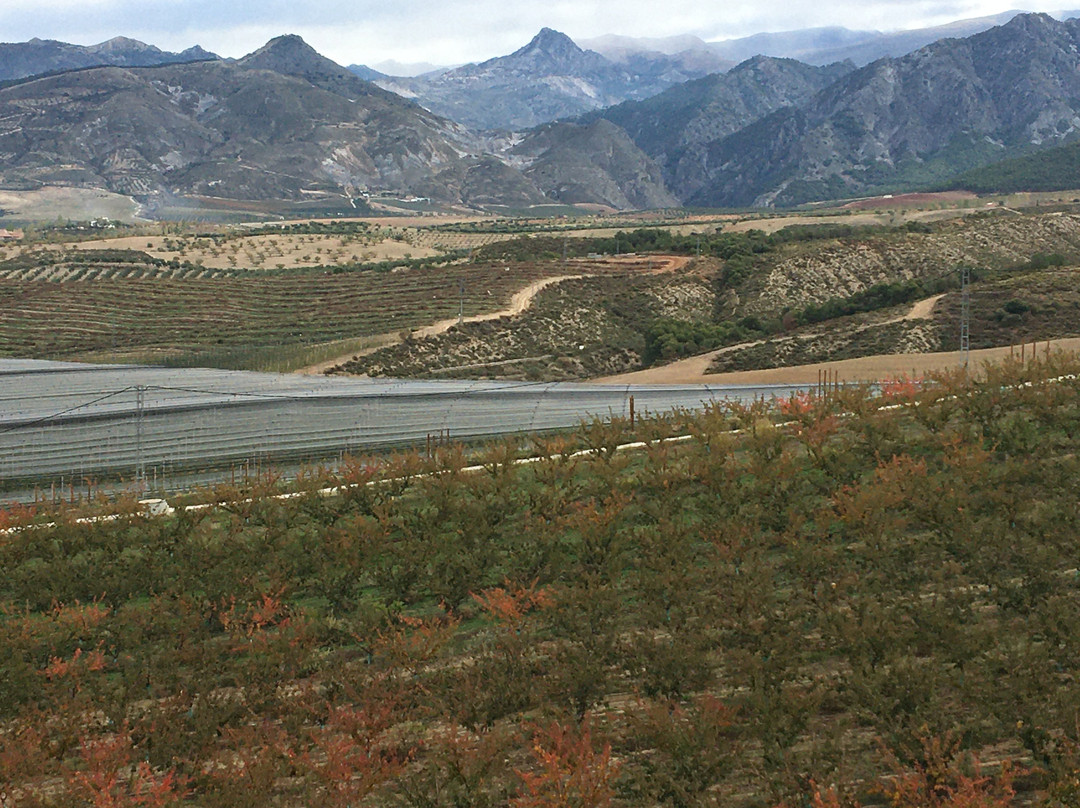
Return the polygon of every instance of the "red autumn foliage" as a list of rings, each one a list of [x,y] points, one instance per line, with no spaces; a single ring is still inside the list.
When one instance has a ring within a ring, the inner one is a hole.
[[[392,724],[395,706],[388,700],[366,704],[362,707],[347,705],[333,708],[324,727],[311,731],[312,749],[302,757],[302,764],[314,781],[319,804],[344,807],[355,805],[401,771],[412,756],[412,750],[399,748],[385,737]]]
[[[601,808],[612,804],[614,796],[614,781],[619,769],[618,763],[612,760],[611,743],[605,743],[599,750],[595,748],[590,725],[586,720],[579,728],[573,728],[557,723],[535,729],[532,750],[536,769],[516,772],[523,782],[523,792],[511,802],[517,808],[561,808],[565,806],[578,806],[582,808]]]
[[[83,742],[80,752],[80,767],[68,773],[68,788],[85,804],[94,808],[132,808],[137,805],[155,808],[174,804],[183,798],[186,790],[183,781],[173,772],[157,772],[145,761],[134,761],[135,753],[130,734],[126,729],[119,733]]]
[[[507,583],[506,588],[499,587],[472,594],[473,598],[484,611],[494,620],[512,630],[518,627],[530,611],[547,608],[553,603],[550,594],[545,588],[538,588],[535,580],[527,587]]]
[[[890,801],[892,808],[1010,808],[1016,793],[1013,787],[1014,780],[1019,772],[1007,760],[996,775],[982,774],[982,767],[976,755],[963,755],[959,740],[947,734],[943,737],[930,737],[921,739],[922,759],[911,768],[903,766],[890,752],[887,757],[897,774],[884,782],[881,789]]]

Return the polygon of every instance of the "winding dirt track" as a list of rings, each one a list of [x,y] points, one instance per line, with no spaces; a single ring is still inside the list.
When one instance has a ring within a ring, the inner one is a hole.
[[[965,355],[960,351],[919,354],[879,355],[797,366],[712,374],[705,372],[719,354],[762,343],[758,341],[724,348],[659,367],[593,380],[597,383],[618,385],[633,384],[812,384],[818,382],[827,372],[842,382],[870,382],[894,379],[901,376],[920,376],[930,372],[956,369],[964,365]],[[1012,354],[1020,356],[1020,348],[1003,347],[970,351],[969,366],[977,369],[987,362],[997,362]],[[908,312],[878,325],[907,320],[929,319],[937,303],[945,295],[938,295],[915,303]],[[1038,343],[1039,350],[1080,351],[1080,337]],[[1024,356],[1033,356],[1029,345]]]
[[[463,322],[467,323],[494,320],[504,317],[520,315],[529,308],[536,296],[547,287],[561,282],[593,276],[586,273],[580,274],[554,276],[535,281],[514,294],[508,307],[498,311],[465,317]],[[396,344],[401,341],[399,332],[370,336],[369,347],[294,371],[302,375],[319,375],[358,356],[369,354],[381,348]],[[689,264],[691,258],[682,256],[655,256],[655,266],[650,259],[653,274],[677,271]],[[458,323],[458,317],[442,320],[430,325],[413,330],[414,337],[427,337],[442,334]],[[608,258],[604,263],[614,265],[641,263],[641,257]]]
[[[462,321],[466,323],[493,320],[508,316],[515,316],[523,313],[542,290],[554,284],[588,276],[579,274],[549,277],[533,282],[513,295],[509,306],[499,311],[465,317]],[[364,355],[401,341],[398,332],[371,336],[372,345],[370,347],[300,369],[294,372],[303,375],[320,375],[332,368],[349,361],[354,357]],[[435,336],[444,333],[460,321],[456,317],[442,320],[430,325],[413,330],[413,335],[417,337]]]
[[[964,365],[964,355],[960,351],[937,353],[882,355],[797,366],[715,374],[705,374],[714,354],[708,354],[660,367],[593,380],[595,383],[619,385],[636,384],[703,384],[716,385],[815,384],[824,370],[833,373],[840,382],[881,381],[906,376],[920,376],[930,372],[956,369]],[[969,365],[977,369],[987,362],[997,362],[1013,354],[1020,357],[1020,348],[1002,347],[970,351]],[[1041,356],[1048,347],[1053,351],[1080,352],[1080,338],[1069,338],[1036,343]],[[1031,357],[1031,345],[1027,345],[1026,356]]]

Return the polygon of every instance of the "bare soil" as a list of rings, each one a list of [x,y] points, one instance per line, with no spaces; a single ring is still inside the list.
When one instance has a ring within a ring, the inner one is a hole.
[[[789,367],[711,374],[705,373],[717,351],[664,366],[593,380],[601,384],[702,384],[717,385],[812,384],[818,382],[824,373],[832,374],[839,382],[870,382],[890,380],[905,376],[916,377],[932,372],[958,369],[964,365],[965,357],[960,351],[934,353],[883,355]],[[978,368],[987,363],[999,362],[1007,356],[1020,356],[1020,347],[1001,347],[970,351],[968,366]],[[1080,337],[1036,343],[1039,353],[1047,350],[1073,352],[1080,351]],[[1032,345],[1025,349],[1025,356],[1032,357]]]
[[[854,201],[843,206],[844,209],[864,210],[884,208],[893,208],[905,206],[923,206],[942,203],[951,204],[964,201],[973,201],[979,198],[975,193],[962,191],[950,191],[937,193],[914,193],[882,196]]]
[[[528,308],[534,298],[544,289],[554,284],[587,276],[583,275],[565,275],[541,279],[532,283],[513,295],[509,306],[499,311],[463,318],[461,322],[469,323],[487,321],[520,314]],[[303,375],[320,375],[358,356],[363,356],[401,341],[400,332],[375,336],[371,347],[297,370],[296,373]],[[448,318],[413,331],[412,336],[417,338],[434,336],[444,333],[459,322],[459,318]]]
[[[30,191],[0,191],[0,207],[4,212],[3,218],[49,222],[63,219],[83,222],[101,218],[128,223],[144,221],[139,218],[140,205],[132,198],[102,190],[50,186]]]

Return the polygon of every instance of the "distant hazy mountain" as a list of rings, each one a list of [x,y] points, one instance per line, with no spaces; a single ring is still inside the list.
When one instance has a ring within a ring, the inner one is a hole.
[[[1024,11],[1012,10],[989,16],[962,20],[934,27],[896,32],[862,31],[836,27],[815,28],[775,33],[764,33],[742,38],[705,43],[717,56],[739,62],[758,54],[797,59],[811,64],[822,65],[849,60],[862,67],[880,58],[902,56],[944,38],[961,38],[971,36],[1008,22]],[[1052,15],[1061,20],[1080,16],[1078,11],[1062,11]]]
[[[620,126],[644,152],[662,166],[669,187],[681,196],[691,197],[708,181],[703,169],[711,145],[780,109],[805,103],[816,93],[854,70],[851,63],[817,67],[789,59],[755,57],[722,74],[708,76],[676,86],[644,101],[632,101],[582,117],[586,121],[603,118]]]
[[[169,53],[133,39],[118,37],[93,46],[79,46],[52,40],[33,39],[22,43],[0,43],[0,82],[61,71],[98,66],[126,66],[131,67],[193,62],[219,58],[197,46],[179,53]]]
[[[1018,15],[1010,23],[965,39],[945,39],[899,59],[882,59],[835,82],[801,106],[785,108],[709,146],[698,169],[704,181],[693,195],[675,187],[684,201],[709,205],[785,204],[937,182],[960,172],[1036,148],[1052,146],[1076,137],[1080,129],[1080,21],[1059,22],[1046,15]]]
[[[379,71],[365,65],[355,64],[348,66],[348,70],[352,73],[367,81],[375,82],[376,81],[390,79],[391,75]]]
[[[743,38],[707,43],[717,55],[740,63],[757,55],[794,59],[813,64],[820,64],[819,53],[830,52],[878,41],[886,35],[879,32],[851,30],[841,27],[822,27],[774,33],[762,33]]]
[[[582,49],[566,35],[544,28],[530,43],[509,55],[427,76],[377,80],[380,86],[415,100],[436,113],[478,129],[522,129],[615,104],[628,99],[649,97],[673,85],[709,73],[711,65],[701,66],[691,65],[686,59],[657,52],[632,54],[625,62],[615,62],[594,51]]]
[[[803,56],[804,60],[818,64],[838,60],[849,59],[861,67],[883,57],[900,57],[942,39],[968,37],[1007,23],[1022,12],[1013,10],[994,15],[959,21],[939,26],[916,30],[879,34],[867,40],[833,48],[824,47]],[[1067,11],[1064,18],[1076,15]]]
[[[373,64],[369,68],[388,76],[397,76],[410,77],[433,73],[440,73],[460,65],[438,65],[427,62],[416,62],[404,63],[392,59]]]
[[[636,38],[614,35],[606,35],[598,38],[580,41],[581,46],[599,53],[615,63],[623,65],[633,65],[645,60],[671,64],[688,73],[696,72],[702,75],[727,71],[737,63],[722,57],[713,46],[696,36],[686,35],[662,38]]]

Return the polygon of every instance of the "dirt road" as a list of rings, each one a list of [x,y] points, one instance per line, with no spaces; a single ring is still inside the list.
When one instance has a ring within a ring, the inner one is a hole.
[[[493,312],[463,318],[465,323],[494,320],[509,316],[517,316],[527,310],[537,295],[549,286],[569,280],[591,277],[588,273],[549,277],[539,280],[525,287],[513,295],[507,308]],[[321,375],[332,368],[349,361],[354,357],[366,355],[384,347],[400,342],[399,332],[370,336],[370,347],[300,369],[294,372],[303,375]],[[688,265],[691,259],[683,256],[655,256],[655,263],[650,260],[651,272],[655,274],[678,271]],[[444,333],[459,322],[457,317],[445,319],[412,331],[415,337],[435,336]],[[641,256],[608,258],[604,263],[616,265],[627,264],[640,264]]]
[[[717,380],[720,375],[727,376],[743,374],[707,374],[707,370],[717,357],[724,354],[762,344],[767,340],[757,340],[729,346],[662,366],[595,380],[599,383],[624,384],[664,384],[709,383],[705,380]],[[907,320],[929,319],[937,303],[945,295],[939,295],[915,303],[908,312],[877,324],[884,325]],[[816,378],[818,365],[813,365],[807,372],[809,378]],[[795,371],[797,368],[782,368],[775,371]],[[749,373],[763,373],[774,372],[770,371],[752,371]],[[782,382],[791,381],[785,377]]]
[[[580,274],[549,277],[530,284],[513,295],[509,307],[498,311],[466,317],[462,321],[466,323],[493,320],[508,316],[515,316],[524,312],[540,292],[549,286],[569,280],[588,277]],[[400,342],[400,335],[396,332],[371,337],[372,342],[371,347],[300,369],[294,372],[303,375],[320,375],[332,368],[349,361],[354,357],[369,354],[381,348]],[[412,332],[415,337],[425,337],[434,336],[444,333],[460,321],[456,317],[442,320],[430,325],[416,329]]]
[[[825,371],[833,373],[840,382],[882,381],[905,376],[920,376],[928,372],[957,369],[964,364],[964,356],[960,351],[938,353],[882,355],[798,366],[716,374],[704,374],[714,353],[660,367],[594,380],[604,384],[699,384],[722,385],[745,384],[815,384]],[[983,363],[1000,361],[1012,353],[1019,356],[1020,348],[1002,347],[970,351],[969,366],[978,369]],[[1080,352],[1080,337],[1037,343],[1040,354],[1047,349]],[[1031,345],[1027,346],[1026,356],[1031,357]]]
[[[724,353],[759,344],[762,340],[728,347],[662,366],[594,380],[604,384],[765,384],[816,383],[826,371],[842,381],[878,381],[906,375],[918,376],[928,372],[954,369],[964,365],[964,356],[960,351],[922,354],[880,355],[790,367],[712,374],[706,372],[716,357]],[[945,295],[938,295],[915,303],[907,313],[879,324],[930,318],[937,303]],[[1012,347],[971,350],[968,365],[978,368],[985,362],[999,361],[1010,354]],[[1080,351],[1080,338],[1050,341],[1051,350]],[[1047,343],[1039,342],[1039,349],[1044,351]]]
[[[932,315],[937,303],[946,295],[940,293],[939,295],[923,300],[916,302],[908,313],[899,318],[900,320],[909,321],[924,319],[929,319]]]

